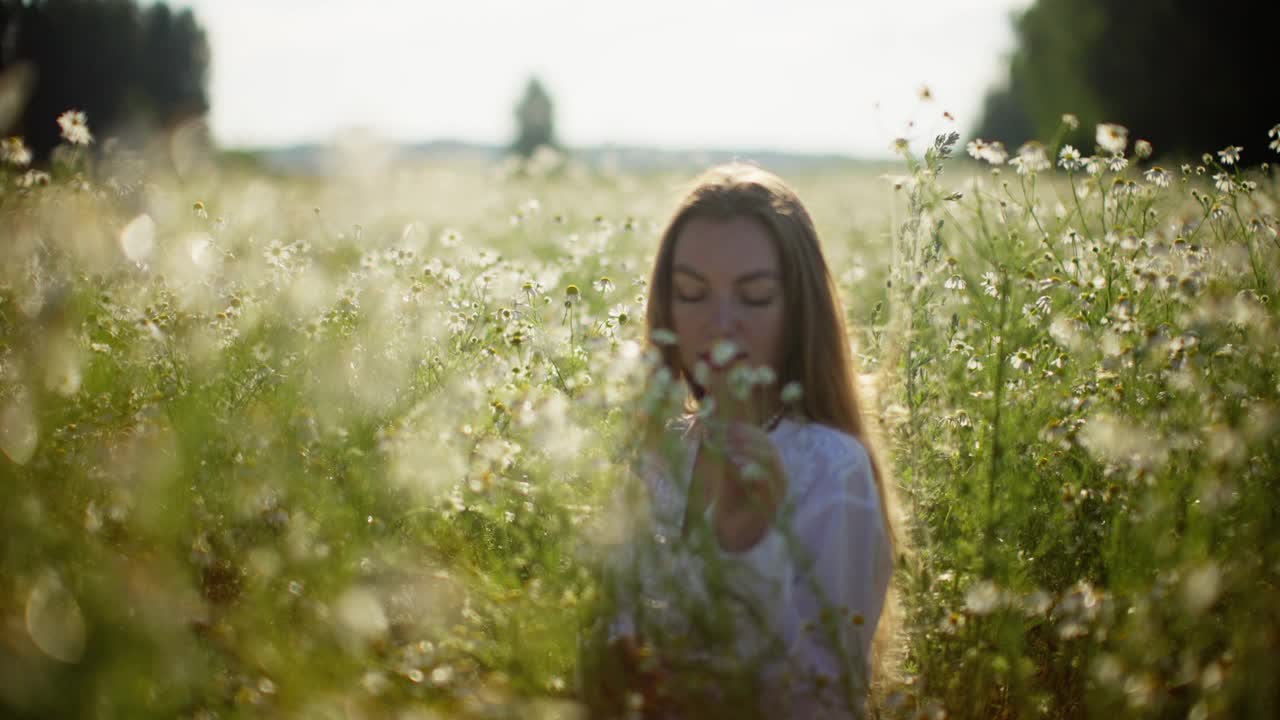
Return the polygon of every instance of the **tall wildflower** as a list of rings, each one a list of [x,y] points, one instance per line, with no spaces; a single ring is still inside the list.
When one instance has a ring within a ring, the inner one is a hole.
[[[1003,144],[998,141],[988,143],[978,138],[969,142],[966,146],[967,151],[973,158],[987,162],[992,165],[1002,165],[1008,158],[1008,154]]]
[[[1148,169],[1144,174],[1144,179],[1148,182],[1160,188],[1165,188],[1169,186],[1170,180],[1170,175],[1168,171],[1158,166]]]
[[[1095,135],[1096,143],[1106,152],[1112,154],[1123,154],[1128,144],[1128,129],[1123,126],[1112,123],[1102,123],[1097,126]]]
[[[1239,146],[1229,146],[1218,152],[1218,155],[1224,165],[1232,166],[1238,163],[1243,148]]]
[[[1070,171],[1076,170],[1083,166],[1080,152],[1075,148],[1069,144],[1063,146],[1059,153],[1059,165],[1064,169]]]
[[[93,138],[87,126],[87,117],[83,111],[69,110],[61,114],[57,120],[63,139],[74,145],[87,145],[91,143]]]
[[[20,167],[24,167],[30,164],[32,157],[30,150],[26,147],[21,138],[17,137],[11,137],[0,142],[0,162],[5,162]]]
[[[1018,148],[1017,155],[1011,162],[1019,174],[1033,174],[1050,169],[1052,166],[1043,144],[1036,141],[1029,141]]]

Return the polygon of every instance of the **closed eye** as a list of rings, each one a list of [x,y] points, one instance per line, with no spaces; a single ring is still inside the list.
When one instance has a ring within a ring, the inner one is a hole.
[[[766,306],[772,303],[777,295],[778,284],[773,274],[756,274],[738,281],[739,296],[745,304],[758,307]]]
[[[680,276],[674,284],[674,294],[676,299],[681,302],[688,303],[699,302],[706,298],[706,279],[699,273],[687,267],[677,266],[674,271]]]
[[[753,307],[765,307],[771,305],[777,297],[778,291],[777,273],[770,271],[756,271],[739,277],[735,284],[739,300],[744,304]],[[708,298],[707,279],[695,270],[678,264],[674,269],[678,277],[674,285],[674,299],[678,302],[691,304],[704,301]]]

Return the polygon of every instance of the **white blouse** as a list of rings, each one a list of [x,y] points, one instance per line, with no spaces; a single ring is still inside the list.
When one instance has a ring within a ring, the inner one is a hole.
[[[816,423],[784,418],[769,435],[779,452],[788,476],[787,496],[771,529],[753,548],[739,554],[721,551],[706,523],[681,538],[692,473],[704,428],[694,420],[680,422],[676,457],[666,461],[655,453],[643,458],[639,472],[648,490],[649,512],[624,542],[615,561],[624,585],[618,586],[620,607],[608,635],[692,637],[698,606],[722,608],[711,616],[733,621],[731,658],[717,652],[720,661],[741,667],[744,662],[757,662],[769,716],[813,717],[855,715],[864,707],[871,643],[883,607],[893,563],[869,457],[863,444],[850,434]]]

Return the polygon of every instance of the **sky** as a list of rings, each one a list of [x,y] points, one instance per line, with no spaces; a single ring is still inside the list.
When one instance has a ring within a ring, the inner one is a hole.
[[[887,157],[893,138],[925,139],[950,128],[965,134],[977,122],[985,92],[1007,76],[1005,61],[1014,44],[1010,14],[1025,9],[1032,0],[650,0],[626,2],[604,0],[171,0],[171,5],[191,7],[207,33],[212,55],[209,87],[213,135],[225,147],[265,147],[329,141],[356,127],[393,141],[455,140],[505,145],[515,134],[514,109],[530,77],[537,76],[552,97],[557,138],[570,147],[609,144],[685,149],[748,149]],[[926,86],[933,100],[920,100]]]

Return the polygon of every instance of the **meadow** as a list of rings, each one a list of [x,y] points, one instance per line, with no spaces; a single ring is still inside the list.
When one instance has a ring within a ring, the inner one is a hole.
[[[533,164],[407,166],[356,154],[340,157],[333,178],[290,177],[213,160],[180,168],[117,150],[92,154],[73,117],[48,172],[28,168],[15,141],[5,143],[0,188],[0,708],[7,717],[586,717],[591,688],[582,650],[607,602],[596,558],[618,537],[607,499],[624,476],[649,367],[642,322],[649,264],[666,217],[692,171],[625,174],[543,155]],[[1280,327],[1275,296],[1280,268],[1280,184],[1267,164],[1280,150],[1280,126],[1163,168],[1122,127],[1100,126],[1092,153],[1050,141],[1017,149],[946,135],[889,167],[844,167],[787,176],[813,214],[846,305],[866,406],[875,419],[900,493],[910,545],[897,566],[903,658],[875,694],[882,717],[1273,717],[1280,713],[1280,441]]]

